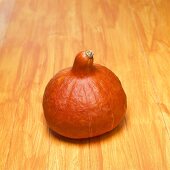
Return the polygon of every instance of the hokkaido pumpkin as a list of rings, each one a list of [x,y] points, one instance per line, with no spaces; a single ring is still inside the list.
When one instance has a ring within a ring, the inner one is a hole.
[[[93,52],[89,50],[90,51],[83,51],[77,54],[74,62],[73,67],[65,69],[59,72],[51,79],[47,85],[44,93],[43,102],[43,107],[44,113],[48,126],[54,131],[63,136],[71,138],[87,138],[97,136],[110,131],[118,125],[123,118],[125,114],[127,105],[126,96],[121,84],[117,76],[111,71],[105,67],[98,64],[93,64]]]

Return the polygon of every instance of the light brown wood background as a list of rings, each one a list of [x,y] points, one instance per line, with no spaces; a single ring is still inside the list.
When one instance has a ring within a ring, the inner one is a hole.
[[[170,0],[24,0],[0,0],[0,170],[37,170],[41,169],[56,170],[156,170],[170,170]],[[118,128],[109,133],[97,138],[80,141],[66,139],[58,136],[54,136],[49,130],[44,119],[42,107],[42,98],[45,86],[51,77],[61,69],[72,65],[75,56],[80,50],[91,49],[95,52],[95,62],[106,66],[118,75],[127,94],[128,104],[127,114],[125,118]]]

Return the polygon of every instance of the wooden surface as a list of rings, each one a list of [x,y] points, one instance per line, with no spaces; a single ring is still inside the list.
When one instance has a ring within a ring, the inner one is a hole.
[[[170,169],[170,0],[164,0],[80,0],[0,0],[0,169],[5,170],[32,169],[65,170],[157,170],[166,170]],[[47,127],[43,114],[42,105],[42,98],[45,86],[51,77],[61,69],[72,65],[75,55],[80,51],[86,49],[92,49],[95,53],[95,62],[106,66],[118,75],[126,92],[128,101],[128,106],[127,113],[125,118],[118,128],[107,134],[93,139],[80,141],[66,139],[52,134]]]

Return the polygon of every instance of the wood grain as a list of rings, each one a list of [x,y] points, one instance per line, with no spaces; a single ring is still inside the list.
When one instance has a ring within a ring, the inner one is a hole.
[[[0,0],[0,169],[4,170],[21,169],[94,170],[121,170],[125,169],[134,170],[140,170],[153,169],[166,170],[170,169],[170,62],[170,0],[108,0],[104,1],[94,0],[71,0],[55,0],[29,0],[25,1],[19,0]],[[95,53],[95,62],[105,65],[118,75],[126,92],[128,101],[128,107],[126,116],[120,126],[111,132],[96,138],[78,141],[64,138],[53,134],[49,130],[44,119],[42,107],[42,98],[45,86],[49,80],[55,73],[61,69],[72,65],[75,56],[79,50],[92,49]]]

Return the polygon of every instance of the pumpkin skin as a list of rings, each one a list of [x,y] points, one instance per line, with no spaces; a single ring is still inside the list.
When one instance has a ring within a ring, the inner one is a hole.
[[[126,95],[117,76],[111,71],[105,67],[97,64],[93,64],[93,53],[90,51],[81,51],[76,57],[72,68],[68,68],[61,71],[54,76],[47,85],[44,94],[43,101],[43,105],[44,113],[48,126],[54,131],[63,136],[76,139],[94,137],[110,131],[116,127],[124,117],[126,111],[127,105]]]

